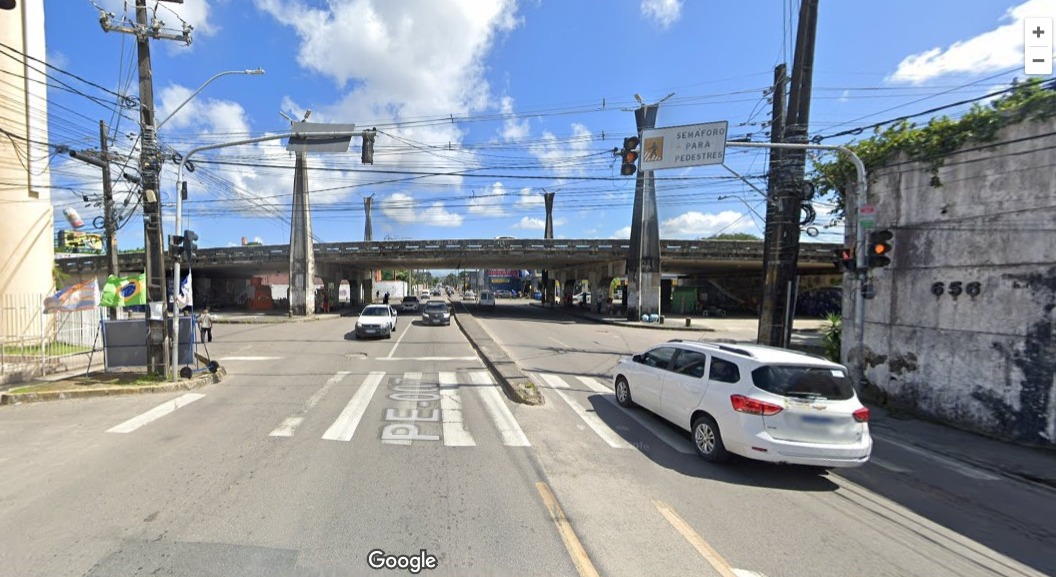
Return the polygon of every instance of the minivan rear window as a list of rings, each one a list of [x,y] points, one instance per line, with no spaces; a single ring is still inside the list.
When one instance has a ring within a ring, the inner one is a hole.
[[[844,370],[837,368],[806,366],[779,366],[763,366],[752,371],[752,378],[755,386],[765,391],[784,396],[805,398],[820,397],[833,400],[845,400],[854,397],[854,389]]]

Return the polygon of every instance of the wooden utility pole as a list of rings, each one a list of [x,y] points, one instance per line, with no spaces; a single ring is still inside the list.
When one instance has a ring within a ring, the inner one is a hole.
[[[107,260],[107,271],[109,276],[119,276],[118,257],[111,176],[109,160],[107,132],[104,120],[100,120],[99,124],[100,134],[100,148],[102,156],[102,163],[104,226],[105,241]],[[114,321],[117,317],[117,307],[108,307],[108,318]]]
[[[775,316],[778,312],[775,306],[780,297],[776,291],[780,260],[777,257],[780,239],[781,221],[783,217],[778,201],[781,191],[780,183],[783,172],[782,159],[783,150],[776,148],[770,150],[769,169],[764,237],[763,275],[764,281],[760,303],[757,342],[770,345]],[[780,143],[784,141],[784,132],[786,65],[782,63],[775,67],[774,77],[771,125],[771,143]]]
[[[774,200],[780,215],[767,240],[771,243],[771,254],[776,262],[768,264],[760,322],[759,344],[787,347],[790,341],[797,280],[801,206],[804,200],[805,150],[789,150],[780,155],[779,173],[770,175],[771,180],[776,178],[780,192]],[[818,0],[804,0],[800,10],[788,108],[784,126],[785,142],[797,144],[807,144]]]
[[[157,142],[149,41],[153,38],[182,41],[189,44],[191,28],[185,24],[182,34],[162,33],[160,21],[148,22],[146,0],[135,0],[136,20],[134,26],[112,25],[109,14],[104,12],[99,20],[105,32],[114,31],[136,35],[139,79],[140,137],[140,172],[143,209],[146,288],[148,305],[147,310],[148,331],[147,340],[147,367],[149,373],[164,375],[168,365],[167,331],[165,327],[167,296],[164,237],[163,233],[159,181],[162,158],[158,150]],[[161,312],[151,309],[151,304],[162,304]],[[169,2],[182,3],[182,0],[159,0]]]

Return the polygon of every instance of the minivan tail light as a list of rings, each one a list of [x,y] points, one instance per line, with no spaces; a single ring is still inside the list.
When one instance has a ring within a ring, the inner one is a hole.
[[[782,411],[784,407],[760,401],[741,395],[732,395],[730,398],[734,410],[739,412],[764,416],[772,416]]]
[[[852,414],[856,422],[865,423],[869,421],[869,409],[865,407],[860,409],[853,412]]]

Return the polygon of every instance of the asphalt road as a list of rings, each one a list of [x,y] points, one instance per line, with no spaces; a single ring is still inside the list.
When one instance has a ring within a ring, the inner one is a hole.
[[[217,325],[211,351],[230,372],[225,382],[190,393],[87,399],[0,408],[0,575],[115,575],[248,576],[408,574],[369,567],[373,550],[436,564],[421,575],[725,575],[782,577],[832,575],[1036,575],[1056,571],[1051,525],[1056,505],[1053,494],[908,450],[894,433],[877,441],[877,461],[857,471],[827,475],[742,461],[711,467],[690,454],[689,438],[645,413],[616,408],[606,379],[618,356],[677,334],[572,321],[540,309],[501,303],[496,311],[476,318],[544,391],[547,403],[533,408],[506,399],[457,327],[425,327],[402,316],[394,339],[354,341],[352,318],[283,325]]]

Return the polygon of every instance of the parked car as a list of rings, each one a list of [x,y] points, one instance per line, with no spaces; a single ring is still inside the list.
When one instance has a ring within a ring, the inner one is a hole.
[[[402,299],[400,308],[402,311],[407,312],[409,311],[416,312],[419,310],[420,301],[418,297],[412,296],[407,296]]]
[[[392,307],[385,305],[368,305],[361,312],[355,326],[355,333],[357,338],[372,337],[379,337],[391,338],[391,334],[395,331],[397,323],[397,317]]]
[[[479,293],[479,297],[477,301],[477,306],[481,308],[485,308],[494,309],[496,304],[495,302],[495,298],[492,292],[487,290],[483,290]]]
[[[424,324],[431,324],[450,325],[451,319],[451,312],[446,302],[439,300],[431,300],[426,303],[423,309],[422,316],[422,320]]]
[[[616,401],[625,408],[637,405],[691,432],[697,453],[706,461],[723,461],[732,453],[752,459],[827,468],[860,466],[868,461],[873,443],[868,429],[869,411],[858,399],[845,367],[816,356],[766,346],[683,341],[675,339],[618,362],[613,379]]]

